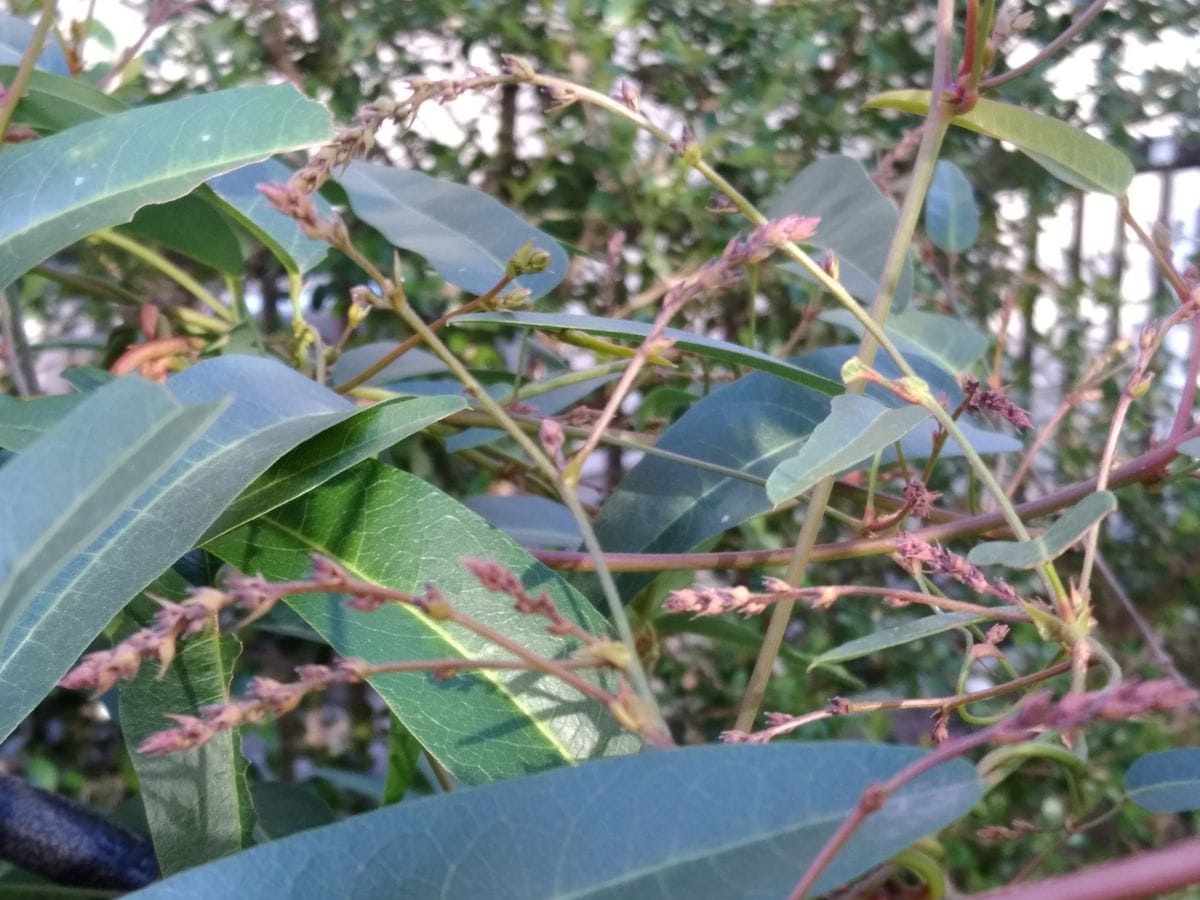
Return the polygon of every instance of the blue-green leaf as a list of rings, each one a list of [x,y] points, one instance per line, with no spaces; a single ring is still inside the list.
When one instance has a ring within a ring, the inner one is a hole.
[[[955,375],[971,368],[985,353],[988,345],[988,338],[967,321],[953,316],[933,314],[909,308],[901,313],[890,314],[884,330],[904,355],[917,354],[936,363],[948,372]],[[820,320],[848,329],[860,337],[864,330],[860,322],[846,310],[834,309],[820,314]]]
[[[211,177],[271,155],[327,140],[332,134],[328,110],[302,97],[291,86],[277,85],[217,91],[135,109],[89,121],[40,140],[19,145],[0,154],[0,207],[6,211],[0,222],[0,289],[10,284],[28,269],[93,231],[127,222],[139,208],[183,196]]]
[[[696,747],[610,760],[401,804],[278,841],[177,876],[132,895],[142,900],[283,896],[297,900],[322,900],[329,897],[438,897],[444,900],[540,900],[544,898],[666,898],[767,900],[786,896],[838,825],[856,807],[863,790],[924,757],[920,749],[835,742],[765,746]],[[881,863],[910,844],[965,815],[983,792],[970,764],[957,760],[933,768],[903,787],[861,825],[815,886],[814,896],[825,893]]]
[[[903,645],[955,629],[987,620],[987,617],[969,613],[956,612],[929,615],[878,631],[844,643],[822,653],[813,659],[809,667],[811,669],[861,658],[883,650]]]
[[[513,253],[529,242],[550,255],[550,265],[543,273],[521,276],[516,284],[531,291],[533,300],[549,292],[565,277],[569,259],[559,244],[548,235],[532,227],[492,197],[470,187],[436,179],[417,171],[355,161],[337,177],[356,216],[378,230],[391,244],[423,256],[446,281],[472,294],[483,294],[499,282]]]
[[[1059,517],[1041,536],[1028,541],[994,541],[977,544],[968,555],[968,561],[976,565],[1004,565],[1012,568],[1025,569],[1035,568],[1065,553],[1090,527],[1117,508],[1116,496],[1107,491],[1100,491],[1088,495]]]
[[[1200,809],[1200,746],[1152,753],[1138,759],[1130,766],[1125,779],[1126,790],[1131,800],[1144,808],[1156,813],[1175,813]]]
[[[767,495],[773,503],[778,504],[804,493],[823,478],[848,470],[900,440],[930,415],[923,407],[912,405],[891,408],[863,395],[843,394],[833,398],[829,416],[816,426],[808,439],[795,455],[783,461],[771,472],[766,485]]]
[[[960,253],[974,245],[979,233],[980,217],[972,186],[960,168],[952,162],[940,159],[936,164],[925,202],[925,230],[933,244],[946,253]]]
[[[890,241],[898,221],[897,209],[878,189],[860,163],[846,156],[834,155],[817,160],[799,173],[767,208],[766,213],[771,219],[790,214],[821,217],[816,234],[805,243],[834,253],[838,261],[841,283],[850,294],[863,301],[874,301]],[[911,262],[906,261],[893,298],[893,308],[898,311],[905,309],[912,292],[913,274]],[[795,264],[786,264],[785,268],[800,271]]]

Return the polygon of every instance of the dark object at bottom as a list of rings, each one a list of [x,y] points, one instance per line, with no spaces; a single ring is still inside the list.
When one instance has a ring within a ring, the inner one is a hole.
[[[0,858],[63,885],[112,890],[133,890],[147,885],[158,876],[158,868],[151,844],[147,839],[101,816],[84,806],[33,786],[15,777],[0,774]]]

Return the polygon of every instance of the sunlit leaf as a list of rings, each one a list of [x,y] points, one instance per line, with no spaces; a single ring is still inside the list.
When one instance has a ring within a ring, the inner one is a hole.
[[[1125,193],[1134,175],[1133,165],[1126,156],[1110,144],[1062,121],[1019,107],[980,97],[972,110],[951,120],[953,124],[1012,144],[1067,184],[1085,191],[1099,191],[1119,196]],[[927,90],[905,90],[887,91],[867,101],[866,107],[897,109],[922,115],[928,112],[930,94]]]
[[[497,629],[528,649],[551,658],[566,652],[575,642],[547,633],[545,620],[513,611],[511,599],[485,590],[460,562],[464,556],[497,561],[513,571],[535,592],[545,589],[563,612],[595,634],[608,630],[596,609],[502,533],[435,488],[409,474],[368,460],[293,502],[209,543],[208,549],[241,571],[289,580],[308,574],[314,552],[330,558],[360,579],[415,593],[434,583],[455,607]],[[609,753],[630,752],[638,742],[620,729],[605,707],[554,678],[493,670],[438,680],[425,671],[372,677],[373,687],[422,745],[462,782],[475,783],[514,776]],[[471,656],[509,656],[487,640],[453,625],[438,622],[394,604],[369,613],[350,611],[339,598],[312,595],[289,598],[288,603],[343,656],[377,662]]]

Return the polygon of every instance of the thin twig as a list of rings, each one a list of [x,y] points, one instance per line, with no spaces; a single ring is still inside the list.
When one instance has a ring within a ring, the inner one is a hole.
[[[1052,57],[1094,19],[1103,9],[1108,0],[1093,0],[1089,7],[1077,16],[1066,29],[1027,62],[1004,73],[982,80],[979,85],[980,91],[996,88],[1027,73]]]

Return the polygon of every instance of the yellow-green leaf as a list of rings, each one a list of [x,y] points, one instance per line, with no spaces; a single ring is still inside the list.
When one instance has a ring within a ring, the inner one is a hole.
[[[1081,190],[1103,192],[1119,196],[1125,193],[1134,175],[1133,165],[1125,155],[1109,144],[1065,122],[1019,107],[987,99],[979,99],[973,109],[952,119],[952,124],[1011,143],[1059,179]],[[866,104],[866,108],[888,108],[924,115],[929,109],[930,91],[909,89],[885,92],[872,97]]]

